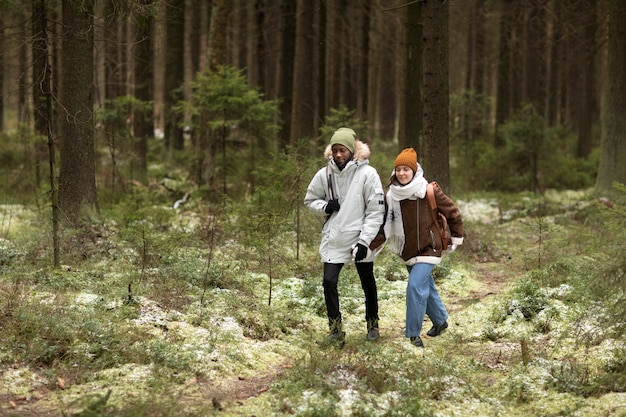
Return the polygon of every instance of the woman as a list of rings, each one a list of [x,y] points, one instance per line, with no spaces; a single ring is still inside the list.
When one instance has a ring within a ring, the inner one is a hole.
[[[426,334],[431,337],[437,336],[447,328],[448,313],[440,298],[431,273],[434,266],[440,263],[442,254],[442,241],[426,197],[427,182],[423,175],[423,171],[417,160],[417,154],[413,148],[406,148],[397,156],[386,197],[386,207],[385,222],[377,238],[371,243],[370,248],[376,248],[386,240],[387,246],[399,256],[407,266],[409,274],[406,296],[406,327],[405,334],[415,346],[424,347],[420,336],[425,313],[434,325]],[[434,194],[437,208],[447,219],[452,237],[451,251],[463,242],[463,226],[460,211],[453,201],[445,194],[437,184],[433,183]]]

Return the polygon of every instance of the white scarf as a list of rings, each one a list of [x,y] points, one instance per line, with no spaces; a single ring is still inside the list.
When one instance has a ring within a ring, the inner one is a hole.
[[[408,199],[418,200],[422,198],[426,195],[427,181],[424,177],[422,167],[418,163],[418,170],[411,181],[407,185],[391,184],[386,196],[388,207],[387,215],[385,221],[384,228],[387,244],[394,253],[401,255],[404,248],[405,240],[400,201]]]

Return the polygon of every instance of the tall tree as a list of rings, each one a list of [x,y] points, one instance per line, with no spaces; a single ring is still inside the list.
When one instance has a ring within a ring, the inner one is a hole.
[[[61,83],[59,111],[63,112],[61,131],[59,188],[59,205],[62,220],[66,220],[73,224],[89,221],[91,214],[98,209],[95,179],[94,123],[93,113],[93,53],[94,47],[93,2],[88,0],[83,1],[79,4],[71,0],[62,0],[62,14]]]
[[[546,32],[547,28],[546,19],[545,0],[532,0],[526,3],[523,28],[524,34],[524,40],[522,52],[523,58],[522,101],[525,103],[531,103],[540,115],[545,115],[546,101],[546,77],[547,63]]]
[[[315,118],[314,121],[314,131],[318,132],[326,116],[328,110],[326,106],[326,79],[325,75],[326,61],[326,38],[325,40],[327,18],[326,1],[322,0],[318,2],[318,6],[315,11],[315,23],[314,28],[315,32],[314,39],[315,44],[313,58],[315,63],[314,74],[314,90],[316,93],[314,99]]]
[[[266,58],[267,50],[266,40],[262,32],[265,16],[265,5],[263,0],[257,0],[248,2],[246,7],[247,17],[249,24],[249,32],[247,38],[247,52],[246,63],[248,83],[253,86],[263,88],[265,83],[264,62]]]
[[[228,38],[227,38],[229,23],[228,17],[231,12],[232,4],[232,0],[214,0],[212,7],[209,26],[208,67],[209,72],[217,72],[226,65],[228,54]],[[225,168],[226,140],[226,133],[215,129],[210,129],[205,135],[202,131],[199,135],[197,143],[199,147],[196,157],[194,170],[198,173],[193,177],[198,179],[199,183],[208,183],[212,186],[215,180],[216,166],[216,158],[219,146],[221,146],[223,158],[221,167]],[[223,183],[223,192],[226,193],[225,179]],[[204,119],[203,123],[210,124],[210,120]],[[225,178],[225,169],[222,173],[222,178]]]
[[[499,147],[503,145],[503,140],[497,130],[520,105],[521,60],[520,53],[521,27],[523,21],[519,3],[511,2],[507,0],[500,0],[499,5],[500,16],[499,29],[499,51],[497,63],[497,77],[495,123],[496,130],[495,139],[495,144]]]
[[[48,57],[47,20],[46,3],[42,0],[32,0],[31,6],[32,20],[32,82],[33,118],[35,132],[43,137],[48,137],[48,115],[48,103],[51,93],[51,77]],[[41,141],[35,141],[34,145],[36,185],[41,184],[40,160],[44,159],[40,156],[45,154],[45,148]]]
[[[367,115],[369,77],[370,41],[370,28],[372,15],[371,12],[371,0],[364,0],[360,1],[362,9],[359,15],[361,21],[359,27],[355,29],[355,33],[359,46],[355,51],[357,55],[355,61],[357,67],[353,69],[356,74],[355,80],[356,98],[356,116],[361,119],[365,119]]]
[[[46,94],[49,90],[48,67],[48,54],[46,34],[46,23],[45,5],[41,6],[41,0],[32,0],[32,35],[33,39],[32,48],[33,97],[33,108],[34,128],[37,133],[45,136],[47,133]]]
[[[402,82],[400,90],[400,120],[398,130],[398,142],[400,150],[407,147],[412,147],[421,155],[420,138],[422,123],[422,99],[420,93],[420,87],[422,80],[422,65],[421,61],[422,51],[422,5],[418,2],[411,2],[406,7],[406,15],[404,37],[405,51],[404,49]]]
[[[471,16],[468,20],[469,27],[467,53],[466,89],[474,91],[479,94],[483,93],[485,58],[485,0],[474,0],[470,6],[470,10]]]
[[[478,97],[482,97],[484,93],[484,72],[486,59],[485,52],[485,0],[474,0],[470,7],[471,18],[467,20],[469,25],[468,31],[467,56],[467,67],[465,85],[465,93],[468,98],[471,91]],[[472,114],[473,110],[470,104],[470,100],[465,106],[463,117],[464,125],[463,131],[465,140],[468,141],[480,136],[482,132],[481,123],[471,123]],[[486,113],[484,116],[489,117]]]
[[[165,101],[164,105],[165,121],[165,141],[167,150],[182,150],[184,147],[184,139],[182,129],[180,125],[182,121],[182,115],[174,111],[173,108],[182,97],[182,89],[184,81],[184,12],[185,0],[168,0],[166,8],[167,24],[166,23],[165,60],[165,72],[164,87]]]
[[[315,63],[311,61],[311,51],[313,47],[313,28],[311,24],[314,19],[314,3],[310,0],[297,0],[296,27],[292,96],[292,108],[290,138],[290,143],[294,144],[299,139],[315,137],[314,127],[314,102],[313,79]]]
[[[150,7],[154,0],[140,0],[143,8],[135,17],[136,25],[134,49],[135,47],[134,60],[135,65],[134,72],[134,81],[135,97],[142,103],[154,102],[154,50],[152,42],[153,16]],[[153,112],[143,107],[135,109],[133,116],[133,132],[134,138],[132,167],[134,178],[140,182],[147,183],[147,162],[148,140],[154,136],[154,129]]]
[[[445,0],[428,0],[421,2],[423,9],[423,56],[429,57],[422,62],[423,68],[423,145],[422,160],[426,176],[430,179],[438,181],[442,188],[448,192],[450,187],[449,158],[449,93],[448,78],[449,74],[448,61],[448,12],[449,2]]]
[[[209,40],[209,68],[214,71],[219,67],[227,64],[229,50],[227,37],[229,24],[229,16],[231,12],[232,0],[214,0],[211,14],[211,18]]]
[[[103,35],[105,40],[104,62],[105,70],[105,99],[110,100],[126,94],[126,61],[123,44],[125,44],[124,33],[124,23],[118,10],[116,2],[112,0],[105,0],[103,14],[104,31]]]
[[[279,133],[279,145],[280,149],[284,149],[290,144],[291,138],[291,120],[293,77],[295,45],[295,13],[296,9],[295,4],[292,0],[280,0],[280,39],[281,45],[280,49],[279,68],[277,72],[277,79],[280,114],[281,129]]]
[[[592,151],[593,139],[592,129],[593,125],[594,103],[595,54],[597,49],[595,45],[596,19],[596,0],[581,0],[581,5],[579,13],[581,20],[581,48],[578,48],[582,51],[579,76],[579,98],[577,102],[577,128],[578,136],[577,157],[584,158],[588,157]]]
[[[563,30],[566,26],[562,20],[563,12],[563,0],[554,0],[551,4],[548,39],[549,59],[546,82],[546,120],[549,126],[553,126],[559,123],[560,111],[559,106],[562,94],[561,82],[564,77],[561,76],[562,68],[567,66],[560,65],[564,60],[562,55],[566,49],[563,46]]]
[[[0,53],[0,132],[4,131],[4,125],[5,127],[4,118],[5,110],[4,87],[4,64],[5,60],[4,56],[4,52]],[[5,44],[4,28],[5,22],[5,16],[3,13],[0,17],[0,51],[1,51],[6,51]]]
[[[606,77],[604,95],[604,102],[602,108],[602,124],[600,160],[595,191],[599,193],[609,192],[614,181],[626,184],[626,125],[626,119],[623,114],[626,104],[626,47],[626,3],[619,1],[608,1],[607,5],[608,13],[608,36],[606,66]]]

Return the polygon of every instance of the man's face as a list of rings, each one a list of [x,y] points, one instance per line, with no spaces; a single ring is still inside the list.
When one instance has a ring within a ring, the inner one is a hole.
[[[349,162],[352,158],[352,154],[348,148],[340,144],[334,144],[331,149],[332,149],[332,155],[335,162],[339,168],[343,168],[347,162]]]

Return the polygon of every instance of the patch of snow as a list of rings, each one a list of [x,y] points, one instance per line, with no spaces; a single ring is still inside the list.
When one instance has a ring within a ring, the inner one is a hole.
[[[31,400],[32,392],[38,387],[46,385],[48,382],[45,378],[29,368],[28,366],[22,366],[18,368],[9,368],[0,373],[0,385],[2,388],[2,393],[9,393],[13,395],[24,396],[27,400]]]
[[[459,200],[456,202],[461,212],[463,219],[480,223],[487,224],[498,222],[500,218],[500,213],[497,200],[493,199],[490,200],[479,199],[468,201]]]
[[[339,391],[339,395],[340,401],[339,399],[340,416],[352,416],[352,405],[360,400],[360,395],[358,391],[352,388],[347,388],[349,389],[344,389]]]
[[[99,295],[90,293],[79,293],[76,297],[74,303],[75,301],[75,305],[81,306],[86,307],[84,306],[92,305],[99,301],[102,298]]]

